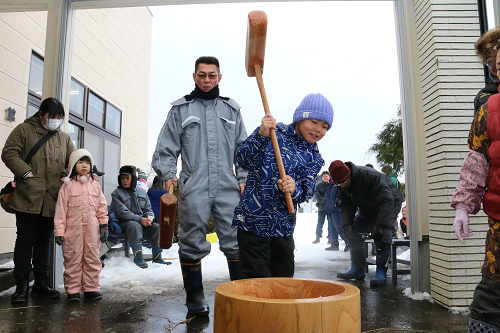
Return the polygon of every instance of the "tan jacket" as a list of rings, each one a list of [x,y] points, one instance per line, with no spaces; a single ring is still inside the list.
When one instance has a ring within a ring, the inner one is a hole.
[[[60,179],[68,174],[65,168],[69,161],[69,156],[75,149],[73,143],[68,134],[60,130],[43,145],[33,157],[30,163],[26,164],[24,160],[33,146],[48,132],[41,124],[38,116],[34,115],[15,127],[7,139],[1,154],[2,160],[15,176],[16,180],[16,187],[12,195],[11,208],[16,211],[34,214],[41,214],[45,217],[53,217],[59,190],[63,183]],[[30,169],[34,177],[22,178]]]

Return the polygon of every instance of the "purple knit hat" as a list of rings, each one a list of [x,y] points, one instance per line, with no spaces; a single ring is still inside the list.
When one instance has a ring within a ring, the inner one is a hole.
[[[316,94],[309,94],[304,98],[296,109],[293,116],[293,123],[303,120],[309,119],[313,119],[320,120],[325,122],[329,124],[328,131],[332,125],[334,112],[331,104],[324,96],[319,93]]]

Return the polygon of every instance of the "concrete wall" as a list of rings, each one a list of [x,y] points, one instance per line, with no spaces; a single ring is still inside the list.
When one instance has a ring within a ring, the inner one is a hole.
[[[149,100],[149,82],[151,49],[152,15],[147,7],[133,8],[81,10],[76,12],[75,35],[72,65],[72,76],[122,111],[121,164],[135,164],[143,169],[147,169],[147,143]],[[27,12],[25,13],[0,13],[0,149],[13,128],[25,119],[27,103],[30,62],[32,50],[44,56],[46,22],[47,12]],[[13,251],[16,236],[15,217],[0,210],[0,254]],[[0,160],[0,186],[12,179],[12,174]],[[4,111],[9,107],[16,108],[16,123],[5,120]]]
[[[428,231],[430,246],[430,272],[431,294],[434,300],[446,307],[461,307],[468,306],[472,299],[473,291],[481,276],[480,269],[484,255],[484,242],[487,225],[486,217],[481,213],[470,219],[476,235],[463,246],[457,241],[452,226],[455,211],[450,207],[451,198],[457,185],[464,156],[468,152],[467,137],[473,117],[473,100],[479,89],[484,87],[483,67],[475,54],[473,43],[480,37],[477,4],[476,0],[413,0],[409,20],[410,37],[408,42],[413,73],[411,90],[414,97],[412,106],[416,115],[417,131],[415,138],[419,143],[419,147],[425,151],[425,159],[420,158],[420,170],[416,171],[429,190],[418,197],[422,200],[427,200],[428,210],[420,210],[421,234],[425,235]]]

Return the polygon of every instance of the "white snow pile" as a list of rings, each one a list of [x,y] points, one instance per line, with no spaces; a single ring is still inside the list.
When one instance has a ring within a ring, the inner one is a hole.
[[[14,268],[14,264],[13,261],[10,261],[0,265],[0,269],[12,269]]]
[[[427,300],[431,302],[432,303],[434,303],[429,293],[425,292],[418,292],[414,294],[411,292],[411,288],[405,288],[403,292],[406,297],[416,300]]]
[[[171,289],[183,287],[182,275],[178,255],[178,245],[174,243],[171,248],[162,252],[163,260],[172,261],[172,265],[162,265],[148,262],[149,267],[145,270],[134,265],[132,255],[127,259],[122,251],[107,254],[107,258],[104,262],[105,266],[101,272],[100,279],[101,289],[105,296],[119,300],[132,299],[138,299],[167,292]],[[327,220],[323,228],[323,237],[319,244],[311,244],[314,239],[317,221],[317,213],[298,213],[297,218],[297,224],[294,235],[296,249],[295,254],[295,261],[296,267],[319,267],[331,264],[332,259],[349,259],[349,252],[343,252],[344,242],[340,241],[340,251],[324,251],[327,246]],[[212,244],[211,253],[202,260],[203,281],[217,280],[229,281],[229,275],[226,258],[219,249],[218,241]],[[410,298],[419,299],[430,299],[430,295],[426,293],[418,293]],[[15,288],[11,288],[0,293],[1,297],[14,294]],[[151,254],[151,249],[143,248],[145,255]],[[9,262],[1,266],[13,267],[13,263]],[[65,292],[62,284],[58,290]],[[404,252],[398,257],[405,256]],[[407,255],[409,259],[409,250]]]
[[[410,249],[409,249],[404,252],[398,255],[397,254],[397,259],[405,260],[410,261]]]
[[[178,244],[173,244],[171,248],[163,251],[162,256],[164,260],[172,261],[172,265],[162,265],[148,262],[149,268],[141,269],[134,264],[132,256],[126,259],[122,251],[108,254],[104,267],[101,272],[100,280],[102,292],[108,297],[120,299],[140,298],[163,293],[173,288],[182,288],[183,284],[180,265],[178,258]],[[320,244],[311,244],[314,239],[317,220],[317,214],[310,213],[297,214],[297,225],[294,235],[296,248],[295,261],[297,266],[306,267],[316,267],[329,264],[331,258],[349,258],[349,253],[342,252],[344,244],[340,240],[340,251],[325,251],[326,246],[327,224],[326,220],[323,230],[324,237]],[[219,241],[212,243],[211,253],[202,260],[203,281],[218,280],[229,280],[229,275],[226,258],[219,249]],[[146,256],[151,253],[151,249],[143,248],[143,252]]]
[[[467,317],[470,313],[469,309],[467,308],[452,307],[449,311],[453,313],[454,314],[467,315]]]

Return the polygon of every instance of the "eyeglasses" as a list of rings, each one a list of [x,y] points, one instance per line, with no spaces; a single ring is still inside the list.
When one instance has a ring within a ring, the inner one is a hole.
[[[341,186],[342,186],[346,184],[349,180],[349,177],[348,179],[341,183],[337,183],[334,185]]]
[[[194,74],[198,77],[196,78],[202,79],[206,78],[208,75],[209,79],[213,80],[217,78],[219,74],[215,73],[211,73],[207,74],[207,73],[202,72],[200,73],[196,73]]]

